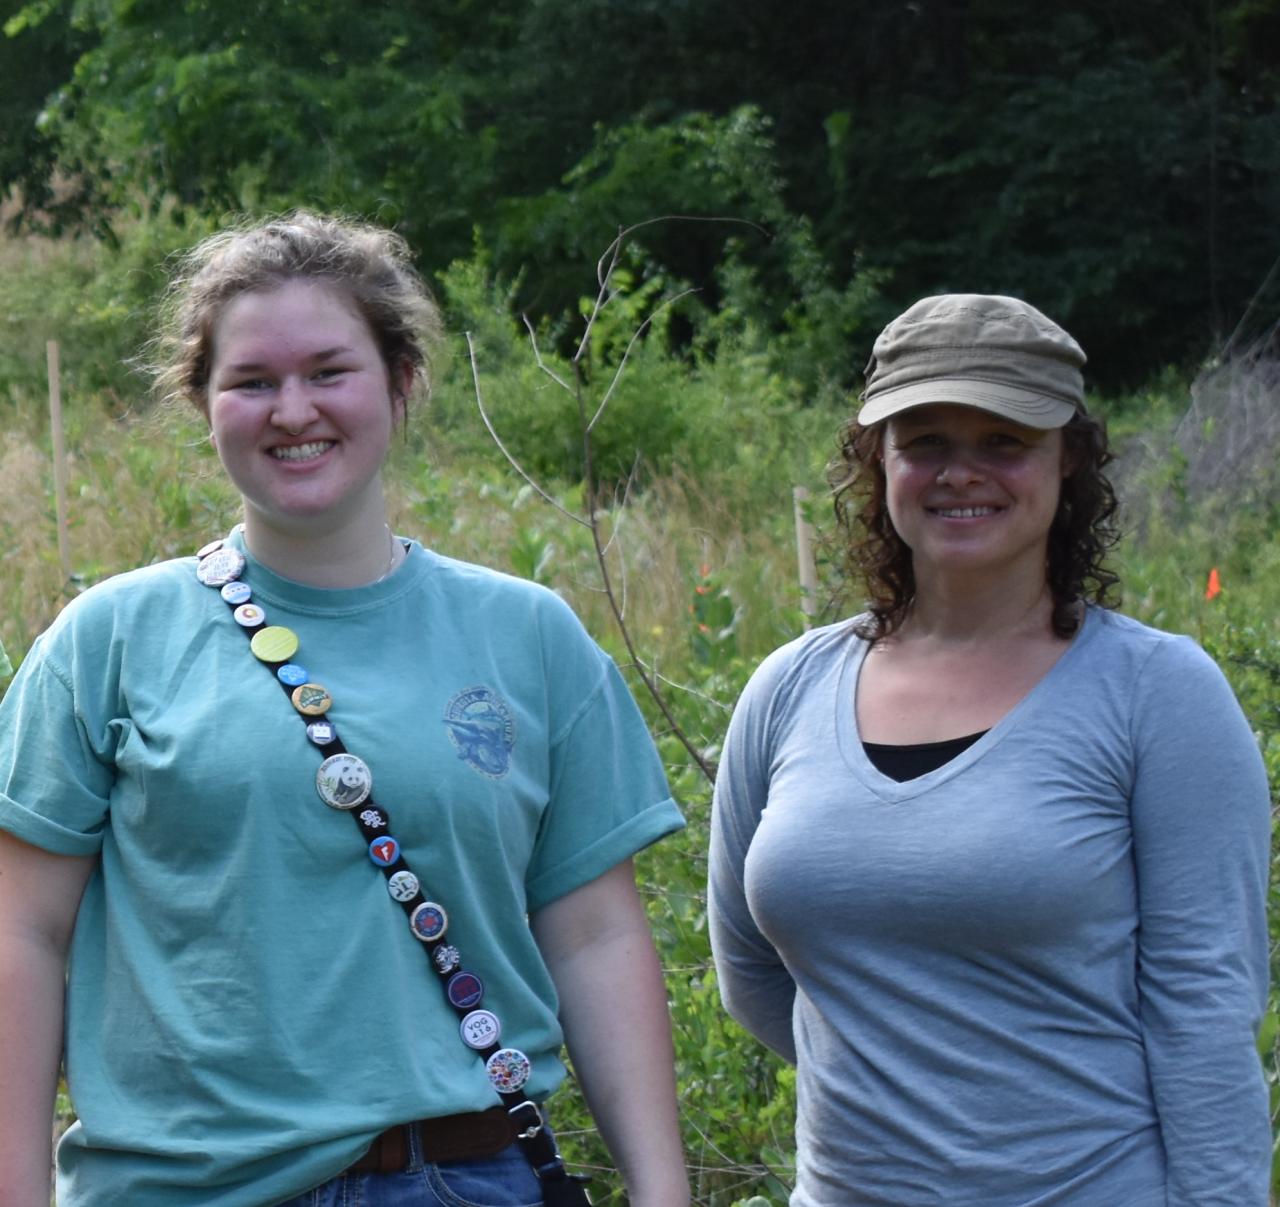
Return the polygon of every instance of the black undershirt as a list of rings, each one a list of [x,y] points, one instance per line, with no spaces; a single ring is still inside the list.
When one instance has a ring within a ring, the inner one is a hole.
[[[941,767],[979,740],[987,731],[976,733],[942,741],[907,745],[893,745],[864,742],[863,747],[870,761],[881,773],[899,782],[917,778]]]

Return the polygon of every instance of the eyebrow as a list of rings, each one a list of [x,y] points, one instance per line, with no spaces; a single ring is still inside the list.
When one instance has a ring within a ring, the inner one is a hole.
[[[318,363],[335,359],[351,354],[351,349],[343,345],[339,345],[320,350],[312,354],[307,358],[313,363]],[[237,374],[260,372],[270,366],[260,361],[248,361],[225,366],[225,371]]]

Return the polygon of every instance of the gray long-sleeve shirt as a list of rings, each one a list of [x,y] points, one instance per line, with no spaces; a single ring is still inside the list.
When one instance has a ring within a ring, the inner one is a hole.
[[[1224,678],[1196,644],[1092,608],[1081,632],[1049,674],[984,738],[938,770],[901,784],[876,771],[861,748],[854,707],[856,679],[868,646],[843,625],[816,630],[771,655],[757,671],[734,713],[716,788],[710,875],[711,932],[724,1003],[747,1028],[798,1067],[797,1207],[1265,1207],[1270,1163],[1269,1105],[1254,1042],[1267,985],[1266,883],[1269,843],[1269,792],[1257,745]]]

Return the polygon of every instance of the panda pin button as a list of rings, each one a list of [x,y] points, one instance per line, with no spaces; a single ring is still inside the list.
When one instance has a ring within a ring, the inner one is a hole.
[[[363,803],[370,796],[372,785],[371,772],[363,760],[352,754],[344,752],[330,756],[321,763],[316,775],[316,790],[322,801],[331,808],[342,810],[350,810]]]

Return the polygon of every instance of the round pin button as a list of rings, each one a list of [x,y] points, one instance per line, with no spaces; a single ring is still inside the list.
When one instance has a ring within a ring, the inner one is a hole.
[[[332,706],[332,698],[323,686],[310,682],[297,686],[290,695],[296,710],[304,715],[317,716],[325,714]],[[271,631],[265,628],[255,635],[254,642],[261,634]]]
[[[295,632],[285,626],[268,626],[255,634],[251,640],[251,651],[259,660],[269,663],[288,662],[299,647],[299,640]]]
[[[222,549],[225,543],[224,539],[220,538],[209,542],[200,548],[195,555],[198,560],[202,560],[208,556]]]
[[[279,680],[284,684],[290,687],[297,687],[306,683],[309,679],[309,674],[307,670],[297,664],[289,662],[277,667],[276,674]]]
[[[335,733],[333,723],[323,720],[309,722],[306,727],[307,737],[315,744],[322,747],[334,741]]]
[[[316,775],[316,791],[326,805],[336,809],[349,810],[363,803],[371,793],[372,779],[368,766],[358,757],[349,753],[338,753],[327,758],[321,763]]]
[[[380,808],[366,808],[359,813],[359,820],[363,825],[371,829],[385,829],[389,823],[387,816]]]
[[[441,944],[432,951],[431,955],[433,963],[440,974],[445,975],[458,968],[461,958],[458,948],[448,944]]]
[[[464,1043],[476,1050],[482,1050],[498,1043],[501,1032],[500,1022],[496,1015],[487,1010],[473,1010],[462,1019],[459,1028]]]
[[[252,595],[252,590],[248,584],[240,580],[234,580],[223,586],[220,590],[220,594],[223,600],[233,606],[240,605],[248,602]]]
[[[246,628],[252,628],[265,623],[265,614],[261,608],[252,603],[244,603],[234,609],[233,617],[237,623]]]
[[[380,867],[387,867],[393,864],[400,858],[400,848],[397,840],[388,835],[377,838],[370,843],[368,849],[371,860]]]
[[[244,556],[233,548],[223,548],[206,556],[198,562],[196,569],[197,578],[204,585],[219,588],[240,576],[246,564]]]
[[[519,1090],[528,1080],[531,1070],[531,1064],[525,1053],[513,1048],[504,1048],[495,1053],[486,1061],[485,1068],[491,1083],[499,1093],[510,1093]]]
[[[480,1004],[484,993],[483,983],[475,974],[465,971],[461,971],[454,974],[446,984],[446,994],[451,1004],[460,1009],[472,1009]]]
[[[420,889],[420,884],[416,876],[408,870],[401,870],[391,875],[388,879],[387,884],[388,892],[394,900],[403,903],[410,901],[417,895]]]
[[[431,941],[441,937],[447,929],[448,923],[447,913],[441,905],[433,902],[424,902],[415,908],[410,917],[410,925],[416,937],[425,942]]]

